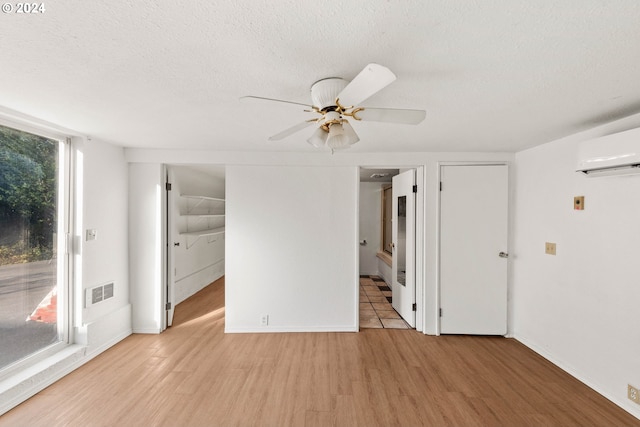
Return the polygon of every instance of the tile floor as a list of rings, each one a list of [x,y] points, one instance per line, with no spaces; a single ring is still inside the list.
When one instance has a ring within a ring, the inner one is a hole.
[[[377,276],[366,276],[360,276],[360,299],[359,316],[360,328],[382,328],[405,329],[410,329],[410,327],[392,307],[392,294],[391,290],[381,278]]]

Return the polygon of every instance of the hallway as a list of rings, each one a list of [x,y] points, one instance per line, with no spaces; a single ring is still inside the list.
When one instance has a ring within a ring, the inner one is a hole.
[[[377,328],[400,329],[411,329],[410,327],[392,307],[392,294],[391,290],[381,278],[377,276],[370,276],[360,275],[359,312],[360,328]]]

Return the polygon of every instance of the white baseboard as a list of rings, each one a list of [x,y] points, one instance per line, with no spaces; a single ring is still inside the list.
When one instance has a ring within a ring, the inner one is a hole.
[[[160,334],[162,331],[158,328],[133,328],[132,331],[133,334]]]
[[[267,327],[245,328],[225,328],[225,333],[279,333],[302,332],[307,332],[311,333],[316,332],[358,332],[358,328],[354,326],[323,327],[273,327],[265,326]]]

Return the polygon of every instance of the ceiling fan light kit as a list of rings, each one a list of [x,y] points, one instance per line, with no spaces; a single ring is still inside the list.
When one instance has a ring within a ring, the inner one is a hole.
[[[332,152],[348,148],[360,139],[346,117],[350,117],[357,121],[373,121],[406,124],[418,124],[424,120],[427,113],[423,110],[408,110],[380,108],[356,107],[356,106],[394,81],[396,77],[389,69],[377,64],[368,64],[351,82],[337,77],[325,78],[314,83],[311,88],[311,97],[313,104],[307,112],[313,112],[321,115],[321,117],[307,120],[270,137],[269,140],[281,140],[315,123],[318,126],[307,142],[317,148],[328,147]],[[300,105],[305,105],[300,103],[254,96],[246,96],[241,99],[282,102]]]
[[[308,143],[317,148],[322,148],[326,143],[328,136],[328,132],[325,131],[322,127],[318,127],[307,141]]]
[[[351,145],[359,141],[359,138],[350,124],[346,119],[342,118],[341,114],[337,111],[326,111],[320,121],[321,124],[307,141],[316,148],[321,148],[326,145],[332,151],[348,148]]]
[[[332,150],[345,149],[359,141],[359,138],[351,125],[347,120],[343,120],[341,124],[331,126],[329,130],[329,137],[327,141],[327,146]]]

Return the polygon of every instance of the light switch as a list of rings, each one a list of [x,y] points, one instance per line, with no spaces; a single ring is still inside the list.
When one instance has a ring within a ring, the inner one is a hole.
[[[95,229],[87,229],[86,232],[86,241],[95,240],[97,239],[97,230]]]

